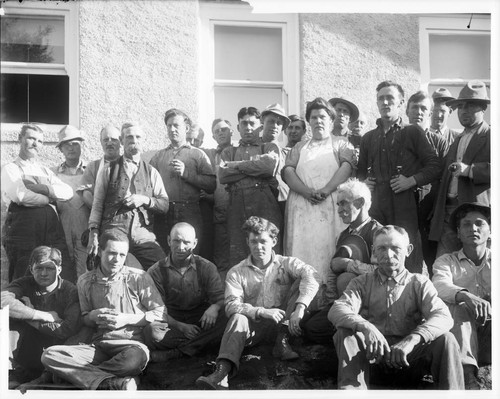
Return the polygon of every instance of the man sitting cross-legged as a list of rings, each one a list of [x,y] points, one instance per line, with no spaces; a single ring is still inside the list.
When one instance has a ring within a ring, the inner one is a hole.
[[[276,243],[279,230],[274,224],[263,218],[252,216],[243,225],[251,255],[229,270],[227,275],[225,297],[226,313],[229,318],[222,340],[216,364],[216,371],[208,376],[199,377],[196,382],[197,387],[208,389],[220,389],[227,388],[227,376],[236,374],[244,347],[256,345],[266,339],[274,338],[276,342],[273,351],[273,355],[284,360],[296,359],[300,356],[293,351],[288,342],[289,333],[296,336],[301,334],[300,323],[307,307],[315,296],[318,286],[315,269],[296,258],[277,255],[272,249]]]

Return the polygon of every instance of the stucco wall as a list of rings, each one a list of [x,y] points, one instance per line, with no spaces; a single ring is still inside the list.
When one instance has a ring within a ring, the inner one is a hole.
[[[403,86],[407,97],[419,89],[420,83],[418,21],[418,16],[395,14],[300,14],[301,76],[301,104],[320,96],[327,99],[342,95],[350,99],[368,115],[370,126],[374,126],[375,119],[379,116],[376,105],[376,85],[384,80],[394,80]]]

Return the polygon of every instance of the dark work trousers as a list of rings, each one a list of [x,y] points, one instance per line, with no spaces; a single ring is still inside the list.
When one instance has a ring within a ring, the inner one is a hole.
[[[410,256],[406,258],[405,266],[411,273],[422,273],[423,269],[423,261],[421,240],[418,227],[418,209],[414,191],[412,189],[396,194],[391,189],[389,182],[383,183],[377,182],[372,197],[372,205],[369,212],[371,216],[383,225],[395,225],[403,228],[407,231],[410,241],[414,248]]]
[[[150,349],[157,350],[165,350],[177,348],[183,353],[189,356],[194,356],[202,350],[210,345],[219,345],[225,329],[227,321],[223,307],[219,312],[217,320],[214,326],[207,330],[201,329],[200,319],[208,306],[204,304],[195,309],[188,311],[179,311],[169,310],[169,315],[179,322],[196,325],[202,330],[195,338],[189,339],[180,331],[169,327],[167,323],[161,322],[153,322],[144,328],[144,332],[145,342]]]
[[[203,224],[199,202],[191,202],[171,201],[169,204],[169,209],[167,214],[155,214],[154,231],[158,241],[165,252],[169,254],[170,250],[167,239],[173,226],[177,223],[182,222],[188,223],[195,228],[198,244],[194,251],[195,254],[199,254],[199,249],[202,245],[202,232]]]
[[[43,245],[59,249],[62,256],[62,268],[61,277],[66,280],[76,283],[77,276],[75,267],[71,260],[68,250],[63,229],[56,211],[49,205],[41,207],[27,207],[16,204],[12,202],[9,207],[5,223],[4,230],[3,244],[6,252],[9,263],[9,282],[23,276],[28,272],[30,255],[34,248]]]
[[[214,244],[217,245],[219,244],[214,242],[214,237],[213,208],[213,202],[205,198],[201,198],[199,203],[202,220],[202,228],[201,235],[199,238],[199,255],[204,258],[214,263]]]
[[[263,184],[245,188],[231,190],[227,215],[227,221],[230,249],[230,267],[234,266],[244,259],[249,255],[249,249],[246,240],[246,234],[242,229],[244,222],[251,216],[256,216],[264,218],[276,225],[281,232],[283,229],[283,217],[276,198],[268,185]],[[274,248],[277,254],[282,254],[282,234],[279,234],[277,243]]]
[[[435,260],[436,259],[437,243],[428,239],[430,228],[430,221],[435,199],[435,192],[431,189],[421,200],[418,204],[418,209],[419,231],[421,237],[423,258],[428,271],[429,277],[430,279],[432,276],[432,267]]]
[[[306,311],[303,319],[301,322],[301,327],[306,338],[311,341],[319,344],[333,346],[333,336],[335,332],[335,329],[333,325],[327,318],[330,307],[330,305],[318,311]]]

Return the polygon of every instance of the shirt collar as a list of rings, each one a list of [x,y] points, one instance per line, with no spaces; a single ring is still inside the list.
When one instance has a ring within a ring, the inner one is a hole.
[[[459,260],[460,261],[464,260],[468,260],[472,262],[465,254],[462,247],[457,253],[457,257]],[[481,264],[482,264],[491,259],[491,250],[488,248],[486,248],[485,254],[481,262]]]
[[[99,267],[95,269],[95,273],[94,275],[97,282],[105,284],[110,284],[117,281],[121,280],[127,273],[128,275],[128,269],[126,266],[122,266],[121,270],[112,277],[105,276],[102,271],[101,266],[99,266]]]
[[[188,259],[189,259],[189,263],[188,268],[192,268],[195,270],[197,269],[195,259],[193,254],[191,254]],[[166,265],[164,265],[168,268],[175,268],[175,267],[172,262],[171,255],[171,253],[169,253],[169,254],[166,258]]]
[[[58,173],[63,173],[68,169],[70,168],[64,161],[58,168]],[[79,171],[83,172],[85,169],[85,165],[83,164],[83,160],[80,159],[79,163],[78,164],[75,168],[78,172]]]
[[[272,251],[271,260],[266,268],[262,269],[258,267],[253,264],[251,254],[245,259],[244,264],[245,266],[257,269],[264,271],[268,268],[275,263],[276,259],[275,253],[276,252]]]
[[[251,143],[247,143],[240,139],[239,144],[239,145],[244,147],[249,146],[260,146],[262,143],[260,139],[255,141]]]
[[[349,233],[351,234],[356,233],[354,234],[359,234],[360,230],[373,218],[369,217],[363,221],[360,225],[355,228],[353,228],[349,227]]]
[[[479,124],[471,128],[465,128],[463,132],[462,131],[461,136],[469,135],[473,135],[473,134],[477,133],[477,132],[482,125],[482,123],[479,123]]]
[[[183,148],[192,148],[192,145],[188,142],[186,141],[184,144],[177,148],[175,148],[171,143],[167,148],[167,150],[171,150],[178,151],[182,149]]]
[[[17,163],[22,166],[39,165],[39,164],[36,159],[37,158],[30,160],[25,160],[18,156],[15,161],[15,163]]]
[[[398,284],[402,284],[408,275],[409,271],[405,268],[404,267],[403,271],[394,277],[389,277],[392,279]],[[390,278],[381,272],[377,267],[376,272],[377,274],[381,284],[383,284]]]
[[[401,117],[399,117],[392,125],[390,130],[394,128],[401,128],[403,125],[403,121]],[[380,117],[378,120],[377,118],[376,124],[378,127],[383,128],[382,120]]]

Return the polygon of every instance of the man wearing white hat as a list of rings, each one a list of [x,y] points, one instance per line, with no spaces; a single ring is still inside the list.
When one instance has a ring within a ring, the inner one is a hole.
[[[334,125],[332,133],[335,136],[346,137],[348,140],[351,135],[351,131],[349,128],[349,122],[358,120],[359,114],[359,109],[355,104],[344,97],[340,96],[341,97],[335,97],[330,99],[329,102],[335,110],[337,115],[334,121]]]
[[[460,249],[460,242],[455,231],[450,226],[449,218],[454,209],[466,202],[477,202],[486,206],[491,206],[490,179],[490,160],[491,156],[490,133],[490,126],[484,120],[484,114],[490,102],[484,82],[474,80],[467,83],[460,93],[458,99],[446,101],[447,105],[453,108],[457,108],[457,114],[460,122],[464,127],[464,131],[459,135],[450,148],[446,157],[440,185],[434,209],[434,214],[431,224],[429,239],[438,242],[437,256]]]
[[[35,247],[45,245],[59,249],[62,254],[62,268],[61,277],[72,282],[76,282],[76,271],[72,269],[62,227],[54,205],[57,200],[63,201],[71,199],[73,195],[72,188],[58,179],[50,169],[38,163],[36,159],[43,144],[43,131],[37,124],[24,124],[21,129],[19,136],[20,149],[18,158],[13,162],[7,164],[2,167],[1,178],[2,199],[8,207],[8,211],[5,223],[3,244],[9,261],[9,281],[24,276],[28,266],[30,254]]]
[[[275,143],[280,149],[280,161],[276,175],[278,182],[278,202],[283,216],[284,216],[285,206],[289,191],[289,187],[284,182],[281,177],[281,170],[284,165],[287,151],[280,147],[278,140],[279,135],[286,130],[291,121],[286,115],[284,109],[278,102],[270,105],[263,110],[261,114],[261,119],[263,127],[262,134],[262,141],[265,143]]]
[[[78,277],[87,271],[86,266],[87,252],[81,241],[82,234],[87,228],[90,210],[84,203],[81,194],[75,191],[81,185],[84,172],[86,167],[81,158],[81,144],[84,140],[80,131],[71,125],[66,125],[59,133],[59,141],[56,147],[60,150],[66,160],[58,166],[52,169],[53,171],[62,181],[71,186],[75,193],[69,201],[57,201],[57,207],[64,231],[70,257]]]

